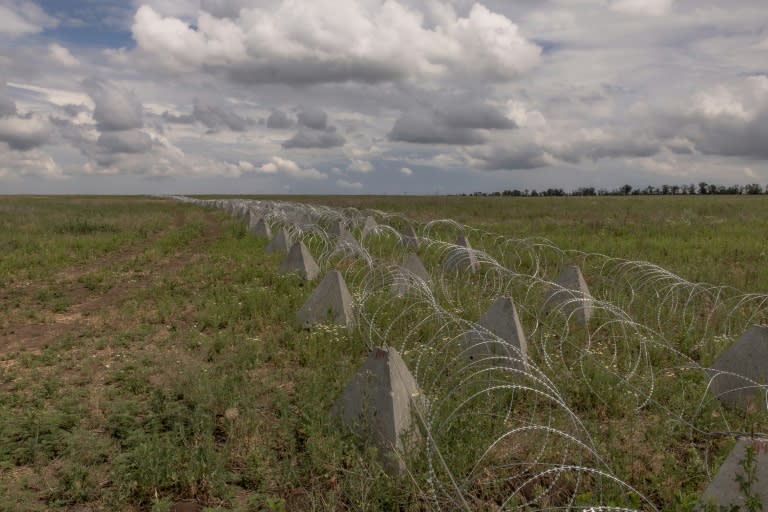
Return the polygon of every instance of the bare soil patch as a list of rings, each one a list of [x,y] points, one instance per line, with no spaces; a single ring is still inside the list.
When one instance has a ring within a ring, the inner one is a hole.
[[[123,301],[150,287],[158,280],[176,275],[181,269],[204,254],[204,248],[218,238],[222,229],[219,221],[209,217],[206,232],[188,249],[171,254],[139,272],[128,272],[119,279],[116,285],[105,291],[93,290],[77,279],[103,268],[131,260],[151,246],[154,240],[109,255],[85,265],[80,265],[66,269],[50,279],[27,283],[24,287],[11,290],[0,296],[0,302],[14,301],[19,307],[10,309],[10,317],[5,327],[0,329],[0,356],[19,351],[39,350],[63,338],[89,328],[100,330],[106,327],[103,322],[107,319],[112,323],[121,316],[116,312]],[[65,311],[51,313],[43,311],[37,296],[47,290],[55,290],[58,302],[66,304]],[[174,218],[178,227],[187,220],[182,214]],[[108,328],[115,329],[117,325],[111,324]],[[42,314],[44,321],[37,321]],[[131,319],[121,319],[127,323]]]

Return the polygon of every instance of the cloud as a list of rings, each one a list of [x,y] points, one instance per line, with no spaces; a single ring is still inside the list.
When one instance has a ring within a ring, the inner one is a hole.
[[[448,103],[434,110],[434,117],[440,122],[444,124],[460,128],[477,129],[512,129],[517,128],[516,122],[505,115],[499,108],[483,103],[476,101],[450,98],[445,100]]]
[[[80,62],[72,55],[68,49],[55,43],[51,43],[48,48],[49,50],[49,56],[52,61],[61,66],[71,68],[80,66]]]
[[[313,168],[307,169],[303,169],[293,161],[275,156],[270,161],[264,164],[260,167],[256,169],[256,173],[275,175],[286,175],[293,178],[301,178],[317,180],[327,178],[326,174],[320,172]]]
[[[4,150],[0,144],[0,179],[9,178],[16,178],[33,176],[51,179],[63,179],[67,178],[59,164],[48,154],[38,149],[27,151]]]
[[[131,131],[113,132],[106,132],[101,134],[98,139],[97,144],[99,148],[111,153],[143,153],[151,150],[152,146],[152,140],[150,136],[144,132],[137,130],[129,130]]]
[[[540,168],[564,163],[579,165],[604,159],[629,158],[647,158],[658,154],[663,148],[663,142],[657,137],[638,129],[632,130],[611,129],[607,130],[601,128],[572,130],[563,127],[558,130],[548,130],[513,138],[499,139],[486,146],[468,149],[463,153],[468,163],[476,168],[488,170],[519,170]]]
[[[141,132],[116,132],[106,135],[106,140],[100,136],[95,143],[87,142],[83,145],[83,153],[90,159],[83,167],[83,171],[87,174],[114,175],[130,175],[155,178],[166,178],[183,176],[188,178],[205,177],[218,177],[237,178],[244,172],[239,164],[212,159],[204,155],[186,153],[161,134],[156,132],[150,133],[145,130]],[[145,135],[151,139],[148,146]]]
[[[18,116],[8,116],[0,117],[0,142],[4,142],[11,148],[20,151],[26,151],[40,146],[48,142],[51,136],[52,131],[52,127],[49,121],[38,116],[34,115]]]
[[[372,163],[366,160],[353,159],[347,168],[348,171],[360,173],[369,173],[373,171],[374,167]]]
[[[255,170],[255,166],[252,163],[244,161],[239,161],[237,165],[244,172],[251,172]]]
[[[11,116],[15,116],[17,112],[16,104],[12,99],[5,96],[0,95],[0,117]]]
[[[32,2],[20,0],[4,0],[0,5],[0,35],[15,37],[39,33],[45,29],[54,27],[59,23],[55,19],[47,15],[39,6]]]
[[[248,127],[252,122],[248,119],[235,114],[232,110],[221,107],[208,104],[198,99],[195,101],[193,113],[194,118],[212,131],[217,131],[225,127],[232,131],[241,132],[246,131]]]
[[[363,189],[363,184],[359,182],[351,182],[343,179],[339,179],[335,182],[339,187],[351,190],[358,190],[358,191]]]
[[[412,110],[404,113],[397,119],[388,135],[389,140],[422,144],[478,145],[486,141],[486,136],[474,129],[461,126],[451,126],[432,111],[420,110]]]
[[[143,107],[141,103],[132,92],[124,90],[116,85],[107,82],[90,79],[85,81],[83,85],[95,104],[93,118],[101,131],[117,131],[134,129],[143,127]]]
[[[411,168],[404,167],[402,168],[401,168],[399,172],[405,176],[409,176],[413,175],[413,170],[409,169]]]
[[[196,97],[194,104],[192,113],[187,115],[175,115],[166,111],[161,116],[165,121],[176,124],[191,124],[198,122],[207,127],[210,133],[214,133],[226,128],[232,131],[239,132],[247,131],[250,126],[254,124],[252,120],[241,116],[232,111],[232,109],[210,104]]]
[[[87,106],[80,104],[67,104],[62,106],[62,110],[68,115],[72,117],[76,117],[80,114],[86,112],[90,112],[90,110]]]
[[[268,117],[266,121],[266,126],[271,129],[288,129],[293,127],[295,123],[286,113],[278,109],[273,109]]]
[[[325,130],[327,127],[327,113],[319,109],[309,108],[302,108],[299,112],[297,116],[298,123],[302,126],[316,130]]]
[[[445,96],[433,101],[435,105],[428,107],[409,108],[395,122],[389,136],[390,140],[423,144],[441,144],[476,145],[484,142],[488,139],[481,130],[501,130],[517,128],[517,123],[499,108],[465,96]]]
[[[253,6],[253,0],[201,0],[200,5],[201,9],[217,17],[224,18],[231,18],[235,19],[239,17],[241,10]]]
[[[145,5],[150,7],[159,14],[166,16],[178,17],[187,21],[192,21],[202,7],[202,0],[132,0],[135,10]],[[219,3],[226,4],[233,0],[223,0]]]
[[[768,160],[768,82],[768,76],[762,75],[745,78],[730,85],[719,85],[699,91],[691,95],[687,105],[657,114],[654,119],[657,135],[670,140],[669,147],[672,151],[682,154],[686,152],[697,151],[703,154],[764,160]]]
[[[528,145],[496,145],[467,151],[465,155],[469,164],[478,169],[491,170],[517,170],[534,169],[554,165],[558,161],[542,148]]]
[[[141,6],[136,13],[132,30],[138,48],[160,67],[176,70],[203,70],[215,73],[223,72],[233,80],[245,83],[283,83],[298,84],[354,82],[375,83],[420,77],[469,76],[501,81],[513,79],[539,63],[540,48],[525,38],[511,20],[476,3],[465,17],[460,17],[446,4],[437,26],[426,27],[422,12],[397,0],[282,0],[267,8],[250,6],[237,10],[212,8],[213,13],[201,12],[193,28],[179,18],[164,16],[148,5]]]
[[[652,16],[661,16],[667,14],[670,10],[673,4],[673,0],[615,0],[610,4],[610,8],[615,11],[628,14]]]
[[[293,137],[283,142],[282,147],[286,149],[299,148],[309,148],[324,149],[342,146],[347,141],[344,137],[337,133],[334,127],[324,130],[315,130],[301,127]]]
[[[169,123],[174,124],[194,124],[197,120],[193,114],[180,114],[182,115],[173,114],[165,110],[161,116],[163,120]]]

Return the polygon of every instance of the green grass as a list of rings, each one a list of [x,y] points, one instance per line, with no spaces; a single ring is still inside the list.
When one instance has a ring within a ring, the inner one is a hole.
[[[5,286],[0,311],[0,335],[11,341],[26,324],[41,325],[56,333],[46,345],[0,352],[0,510],[169,510],[177,500],[193,500],[213,510],[434,510],[424,456],[412,454],[412,475],[399,479],[384,474],[375,451],[339,427],[327,412],[367,353],[361,332],[334,328],[298,329],[292,317],[312,289],[296,277],[276,274],[281,256],[263,256],[264,242],[247,235],[243,226],[220,212],[149,198],[14,198],[0,198],[0,283]],[[513,237],[545,236],[562,247],[652,261],[691,279],[728,284],[756,292],[768,289],[761,238],[766,226],[767,198],[342,198],[290,198],[401,212],[417,219],[450,218]],[[576,380],[561,379],[559,386],[618,475],[631,481],[665,510],[688,510],[715,462],[702,460],[701,453],[726,454],[728,442],[692,434],[655,406],[637,413],[627,408],[612,376],[589,362],[582,369],[594,385],[618,391],[595,397]],[[451,466],[467,472],[489,440],[498,435],[498,421],[459,415],[437,434]],[[721,423],[711,403],[702,411],[690,400],[704,385],[700,376],[683,372],[660,390],[657,398],[708,430]],[[370,307],[383,306],[378,322],[395,326],[389,336],[399,341],[407,335],[423,310],[408,297],[398,302],[409,312],[401,319],[384,296],[370,301]],[[506,392],[476,398],[474,409],[491,411],[500,401],[515,404],[515,412],[539,420],[546,412],[527,396]],[[491,297],[474,297],[474,287],[460,288],[439,298],[444,306],[472,304],[457,314],[472,319],[479,317]],[[422,325],[404,353],[410,363],[420,354],[418,342],[449,334],[437,319]],[[507,489],[502,485],[468,489],[477,509],[490,508]],[[728,417],[735,427],[765,426],[764,416]],[[55,315],[81,313],[90,304],[98,304],[72,324],[61,324]],[[673,359],[661,350],[648,355],[662,367]],[[525,446],[503,445],[499,453],[529,454]],[[562,362],[553,362],[552,375],[576,370]],[[568,419],[553,408],[553,426],[566,426]],[[461,378],[460,374],[433,389],[441,393]],[[540,330],[552,334],[563,327],[554,320]],[[587,504],[595,498],[587,486],[578,499]],[[458,405],[458,400],[440,402],[447,411]],[[615,504],[634,505],[616,492]]]
[[[496,197],[322,196],[279,196],[280,200],[312,203],[341,207],[368,208],[400,213],[421,222],[444,218],[450,218],[477,228],[514,238],[545,237],[561,248],[600,253],[619,258],[650,261],[676,273],[690,281],[729,285],[746,291],[761,292],[768,290],[768,272],[763,270],[768,263],[768,254],[761,236],[768,228],[768,196],[641,197],[545,197],[523,198]]]

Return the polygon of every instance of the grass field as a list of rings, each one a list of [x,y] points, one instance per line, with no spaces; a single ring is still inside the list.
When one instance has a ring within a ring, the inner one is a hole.
[[[768,251],[761,236],[768,231],[768,197],[755,196],[559,197],[513,198],[506,197],[368,196],[327,197],[317,196],[282,196],[281,200],[303,202],[339,207],[370,208],[402,213],[408,217],[423,222],[444,218],[450,218],[477,228],[516,238],[541,237],[549,239],[559,247],[606,254],[614,257],[654,262],[691,281],[728,285],[747,291],[765,293],[768,288]]]
[[[264,256],[266,242],[247,235],[244,225],[224,213],[156,198],[94,197],[0,197],[0,510],[198,510],[197,505],[213,510],[435,510],[426,475],[416,470],[403,480],[386,476],[372,450],[361,450],[357,439],[339,428],[326,413],[368,350],[352,331],[330,327],[299,330],[292,318],[311,290],[296,275],[279,276],[280,255]],[[336,206],[395,211],[422,222],[444,217],[511,237],[546,237],[559,246],[659,264],[689,280],[728,285],[762,294],[768,290],[764,236],[768,223],[768,197],[495,198],[381,197],[293,197],[284,199]],[[704,476],[719,463],[729,446],[724,440],[695,438],[655,412],[611,411],[619,403],[594,404],[581,388],[563,386],[577,401],[603,451],[611,454],[611,464],[664,510],[690,510],[706,482]],[[760,413],[728,418],[736,430],[768,430]],[[691,447],[708,443],[718,458],[703,465]],[[459,420],[465,434],[451,434],[456,447],[481,434]],[[491,509],[495,496],[479,497],[472,509]],[[692,389],[702,383],[685,380],[664,392]],[[670,397],[687,408],[683,395]]]

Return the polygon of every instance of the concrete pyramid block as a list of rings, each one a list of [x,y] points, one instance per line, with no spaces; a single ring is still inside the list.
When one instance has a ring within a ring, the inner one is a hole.
[[[346,232],[346,228],[343,221],[335,221],[329,226],[328,233],[335,236],[339,236]]]
[[[757,479],[750,488],[762,504],[761,510],[768,510],[768,439],[754,438],[740,438],[701,497],[701,504],[711,504],[728,507],[727,510],[731,510],[730,506],[737,505],[739,510],[747,510],[744,494],[737,479],[738,475],[745,476],[740,462],[746,460],[748,446],[754,450],[756,474]]]
[[[252,231],[262,219],[262,218],[257,212],[252,210],[250,213],[248,220],[248,228],[251,232]]]
[[[711,367],[707,372],[711,379],[711,389],[726,406],[745,409],[753,406],[765,403],[766,388],[759,385],[768,385],[768,326],[753,325],[715,360]]]
[[[471,245],[466,237],[462,235],[454,243],[455,247],[449,250],[443,263],[443,270],[449,272],[454,272],[464,270],[471,272],[475,272],[479,266],[477,258],[472,249]]]
[[[548,291],[545,298],[543,308],[546,312],[558,310],[567,316],[573,316],[579,324],[587,325],[593,314],[593,301],[585,280],[578,266],[568,266],[561,271]]]
[[[406,255],[400,268],[402,271],[395,275],[392,287],[392,292],[395,296],[400,297],[405,296],[412,285],[412,278],[414,275],[429,285],[431,282],[431,277],[419,258],[415,253],[410,252]]]
[[[277,271],[283,273],[287,273],[296,272],[303,278],[308,281],[314,280],[320,273],[320,268],[303,242],[299,241],[293,245],[287,256]]]
[[[418,250],[420,244],[418,236],[415,230],[412,225],[406,223],[406,225],[401,232],[401,239],[404,246],[413,250]]]
[[[373,232],[378,226],[378,225],[374,218],[370,216],[368,216],[365,221],[361,234],[361,239],[363,239],[369,234]]]
[[[328,322],[349,327],[354,321],[353,307],[353,299],[340,272],[331,270],[324,278],[315,289],[297,313],[297,322],[304,327],[309,327],[315,324]]]
[[[290,236],[284,227],[277,230],[277,231],[270,241],[265,249],[265,254],[271,254],[277,252],[287,253],[291,246],[291,241]]]
[[[499,297],[482,317],[478,320],[477,324],[507,343],[502,343],[478,332],[470,332],[464,335],[465,353],[470,359],[474,359],[497,355],[510,357],[515,359],[509,361],[509,366],[524,370],[527,364],[527,340],[521,325],[515,305],[511,298],[505,297]],[[501,361],[493,364],[503,364]]]
[[[418,439],[418,431],[413,417],[414,413],[424,413],[426,401],[417,383],[397,351],[391,348],[374,348],[343,391],[341,396],[331,410],[332,414],[340,418],[344,424],[354,432],[378,447],[384,467],[391,474],[401,474],[406,468],[399,454],[410,448]]]
[[[249,229],[252,234],[260,238],[272,239],[272,234],[270,226],[263,219],[259,219],[254,226]]]
[[[354,237],[349,231],[344,230],[337,238],[335,250],[339,251],[347,251],[358,252],[362,250],[361,246]]]

